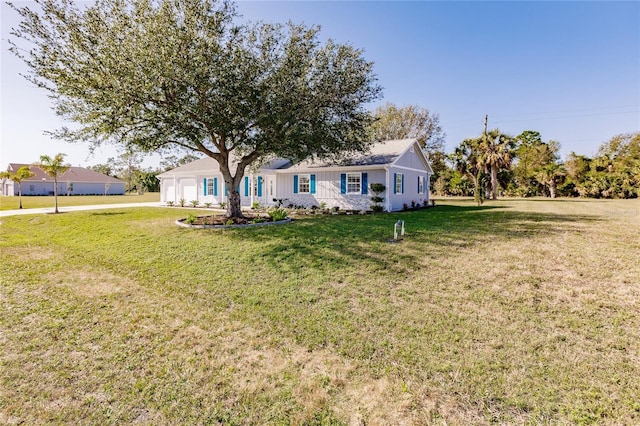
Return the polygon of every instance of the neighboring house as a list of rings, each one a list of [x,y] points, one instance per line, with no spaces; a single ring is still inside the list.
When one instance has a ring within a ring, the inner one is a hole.
[[[121,180],[81,167],[71,167],[65,172],[57,177],[58,187],[57,189],[58,195],[125,195],[125,182]],[[7,171],[14,173],[23,166],[28,166],[34,176],[27,180],[22,181],[22,196],[49,195],[53,195],[54,191],[54,183],[53,179],[41,169],[34,165],[12,163],[8,166]],[[17,184],[8,179],[3,179],[1,187],[1,195],[18,195],[19,188]]]
[[[383,204],[386,211],[402,210],[405,204],[429,202],[429,183],[432,172],[428,159],[415,138],[374,143],[368,152],[353,157],[340,163],[306,161],[292,166],[290,161],[282,159],[274,160],[253,171],[248,171],[239,189],[242,206],[250,206],[255,202],[265,205],[274,205],[278,199],[285,205],[291,204],[309,207],[323,203],[328,207],[338,206],[342,209],[370,210],[372,194],[368,185],[379,182],[386,186],[386,191],[380,195],[385,198]],[[217,205],[227,201],[226,187],[218,164],[214,159],[206,157],[158,175],[161,191],[161,201],[178,203],[182,198],[187,203],[197,200],[201,204],[208,202]]]

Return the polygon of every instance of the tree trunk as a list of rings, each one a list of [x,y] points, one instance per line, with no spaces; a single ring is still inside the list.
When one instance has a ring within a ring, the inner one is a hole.
[[[231,218],[239,218],[243,217],[241,209],[241,199],[240,194],[237,189],[237,186],[233,186],[234,189],[230,190],[227,186],[228,197],[226,217]]]
[[[22,202],[22,198],[21,183],[17,186],[19,186],[19,209],[22,209],[23,207]]]
[[[555,180],[551,180],[549,183],[549,188],[550,196],[552,199],[556,198],[556,185]]]
[[[54,213],[59,213],[58,209],[57,192],[57,180],[54,179],[54,204],[55,206]]]
[[[497,167],[494,163],[491,166],[491,199],[496,201],[497,197],[497,189],[498,185],[497,172]]]

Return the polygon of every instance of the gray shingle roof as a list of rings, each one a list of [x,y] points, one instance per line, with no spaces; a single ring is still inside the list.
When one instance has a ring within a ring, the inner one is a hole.
[[[88,183],[125,183],[122,180],[99,173],[92,170],[81,167],[71,166],[67,171],[58,177],[58,182],[70,182],[79,183],[83,182]],[[10,163],[7,170],[14,173],[23,166],[29,167],[29,170],[34,173],[34,176],[24,182],[33,181],[46,181],[53,182],[53,179],[41,169],[35,165],[30,164]]]

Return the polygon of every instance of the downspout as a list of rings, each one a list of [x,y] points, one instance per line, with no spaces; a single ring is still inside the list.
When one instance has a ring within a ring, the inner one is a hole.
[[[389,166],[385,167],[386,192],[385,203],[385,209],[388,213],[389,212],[391,211],[390,206],[390,194],[391,194],[389,181],[390,181],[389,167],[387,167]]]
[[[254,176],[252,172],[250,175],[250,185],[249,189],[250,195],[250,206],[253,206],[254,200]]]

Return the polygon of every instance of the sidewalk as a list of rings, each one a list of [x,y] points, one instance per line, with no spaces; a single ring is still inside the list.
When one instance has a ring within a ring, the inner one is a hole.
[[[137,207],[160,207],[165,205],[159,202],[146,202],[144,203],[109,204],[97,205],[69,206],[63,207],[57,207],[60,213],[77,211],[111,209]],[[21,209],[15,210],[6,210],[0,211],[0,217],[14,216],[17,215],[42,214],[54,213],[54,206],[44,208]]]

